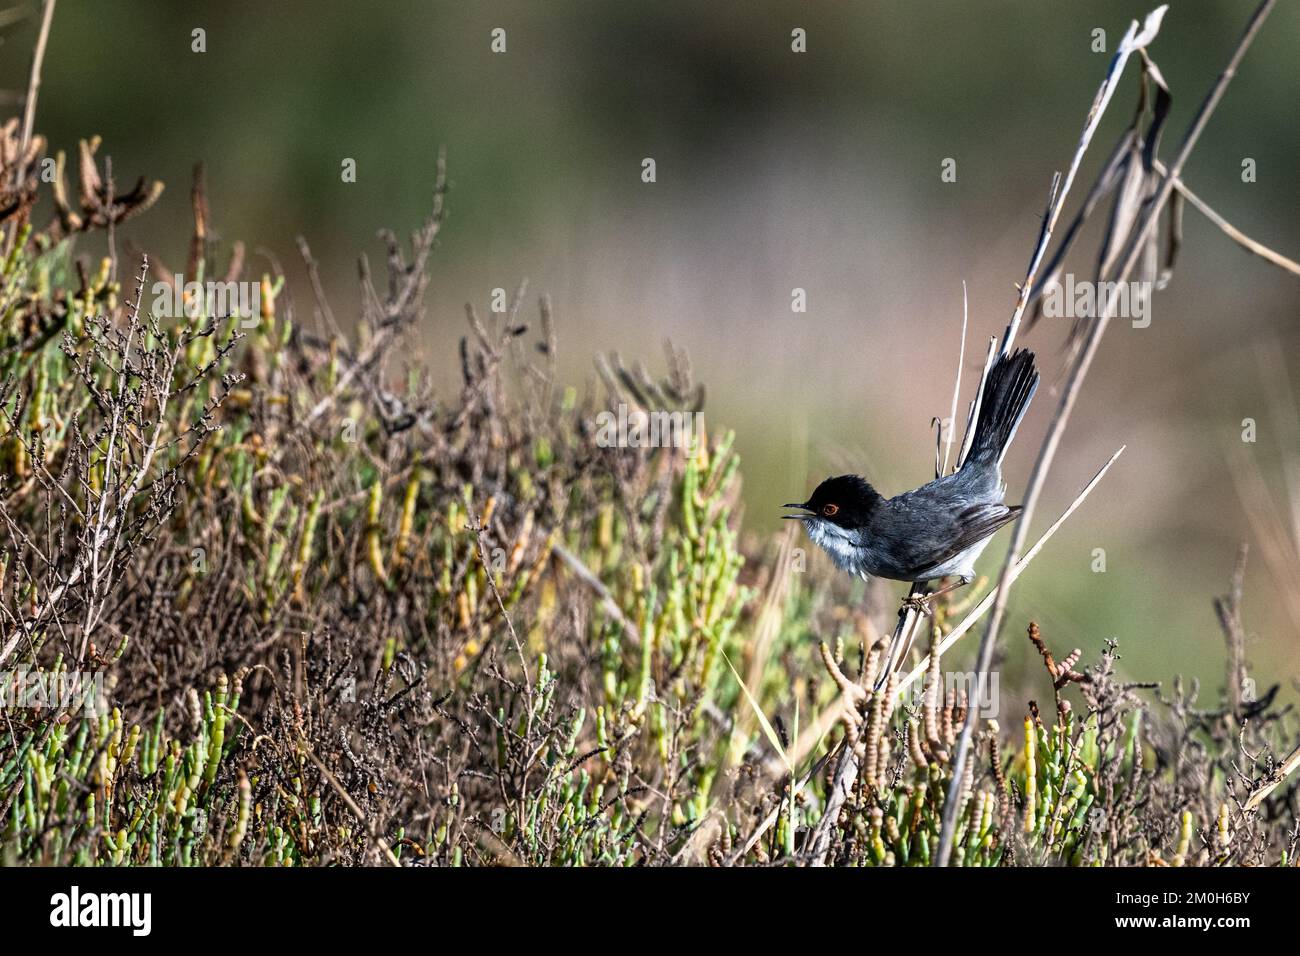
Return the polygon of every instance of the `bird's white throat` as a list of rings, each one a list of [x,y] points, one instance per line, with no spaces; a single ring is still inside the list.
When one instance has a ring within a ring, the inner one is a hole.
[[[849,532],[829,522],[813,519],[805,519],[803,523],[810,539],[827,553],[835,564],[842,570],[855,574],[860,570],[861,553],[859,548],[849,536]]]

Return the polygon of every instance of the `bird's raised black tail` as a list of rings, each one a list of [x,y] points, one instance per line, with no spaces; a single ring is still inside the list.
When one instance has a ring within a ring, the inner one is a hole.
[[[1034,355],[1030,350],[1022,349],[998,358],[990,371],[984,386],[968,460],[993,461],[1000,464],[1006,453],[1007,448],[1039,384],[1039,374],[1034,365]]]

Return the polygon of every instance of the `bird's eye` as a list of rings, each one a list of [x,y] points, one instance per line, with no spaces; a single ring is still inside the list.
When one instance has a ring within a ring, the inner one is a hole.
[[[826,517],[832,517],[837,514],[839,509],[836,504],[830,503],[832,504],[826,504],[822,509],[822,514]]]

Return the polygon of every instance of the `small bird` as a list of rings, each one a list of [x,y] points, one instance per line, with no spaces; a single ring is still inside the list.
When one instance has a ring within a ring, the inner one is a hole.
[[[977,418],[968,453],[956,471],[892,498],[885,498],[858,474],[826,478],[806,502],[783,505],[803,512],[782,517],[801,521],[811,540],[824,549],[840,569],[863,577],[874,576],[921,584],[949,576],[959,577],[959,583],[927,595],[919,603],[975,580],[974,563],[997,530],[1020,514],[1020,506],[1006,506],[1000,464],[1040,382],[1032,351],[1020,350],[1000,356],[988,373],[976,412]]]

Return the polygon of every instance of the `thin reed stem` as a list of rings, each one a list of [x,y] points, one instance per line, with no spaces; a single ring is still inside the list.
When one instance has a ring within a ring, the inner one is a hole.
[[[1033,469],[1005,563],[1001,573],[993,609],[979,649],[976,668],[977,680],[988,672],[1007,603],[1014,569],[1028,534],[1029,523],[1071,413],[1113,311],[1119,284],[1125,282],[1142,252],[1145,241],[1155,227],[1186,162],[1267,15],[1275,4],[1275,0],[1263,0],[1250,20],[1228,64],[1214,84],[1185,135],[1178,154],[1161,181],[1158,191],[1146,202],[1141,218],[1131,234],[1124,256],[1097,321],[1090,328],[1086,344],[1077,357]],[[937,865],[946,867],[951,857],[956,830],[959,796],[978,711],[973,707],[967,713],[953,758],[952,775],[945,804]],[[1022,309],[1019,305],[1007,334],[1013,337]],[[1032,274],[1025,285],[1032,287]]]

